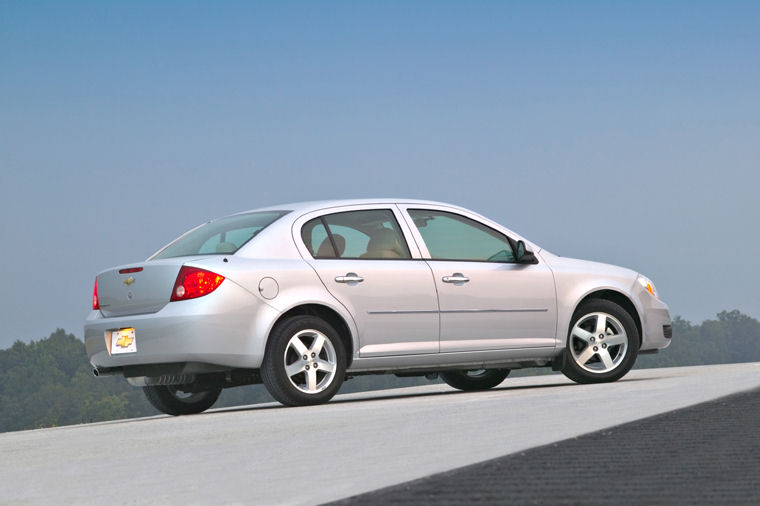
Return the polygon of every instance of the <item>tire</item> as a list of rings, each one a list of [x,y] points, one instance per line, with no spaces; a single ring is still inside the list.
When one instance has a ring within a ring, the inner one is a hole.
[[[294,316],[277,325],[270,335],[261,369],[262,381],[271,395],[282,404],[288,406],[316,405],[328,402],[337,392],[345,379],[346,357],[344,345],[337,332],[327,323],[318,317],[310,316]]]
[[[570,324],[562,371],[567,377],[578,383],[592,383],[613,382],[624,376],[633,366],[637,357],[639,345],[639,337],[637,328],[631,315],[620,306],[611,301],[602,299],[592,299],[579,305],[574,314]]]
[[[449,385],[454,388],[465,391],[471,391],[488,390],[502,383],[510,373],[510,369],[489,369],[487,370],[461,370],[445,371],[441,373],[441,378]]]
[[[211,407],[217,400],[222,390],[222,386],[211,386],[209,389],[195,392],[186,392],[182,390],[182,385],[176,386],[151,386],[143,387],[143,391],[150,404],[163,413],[174,416],[200,413]]]

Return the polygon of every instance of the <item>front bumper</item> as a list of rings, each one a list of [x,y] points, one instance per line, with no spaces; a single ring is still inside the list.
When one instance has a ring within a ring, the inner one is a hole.
[[[266,337],[270,325],[280,313],[232,281],[222,284],[215,292],[203,297],[184,301],[170,302],[156,313],[106,318],[99,310],[92,310],[86,319],[84,330],[86,350],[91,363],[97,368],[114,368],[137,365],[183,362],[195,362],[233,368],[259,368],[263,358]],[[108,331],[130,327],[135,329],[136,353],[111,354],[106,344]]]
[[[642,327],[643,335],[640,351],[663,349],[670,345],[672,337],[672,328],[668,305],[651,296],[647,293],[644,298],[645,304],[642,316]]]

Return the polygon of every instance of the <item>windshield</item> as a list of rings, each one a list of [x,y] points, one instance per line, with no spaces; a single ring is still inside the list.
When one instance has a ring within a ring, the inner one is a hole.
[[[168,245],[151,258],[151,260],[196,255],[233,254],[262,230],[290,211],[262,211],[235,215],[211,221],[188,232]]]

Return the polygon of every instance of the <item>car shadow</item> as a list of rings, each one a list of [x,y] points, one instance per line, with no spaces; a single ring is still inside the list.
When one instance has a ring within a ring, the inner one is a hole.
[[[440,397],[460,395],[470,395],[485,392],[469,392],[452,389],[448,391],[422,392],[391,394],[371,396],[371,391],[366,392],[367,397],[344,399],[346,398],[334,398],[327,404],[343,405],[367,402],[376,402],[385,400],[414,399],[430,397]],[[244,411],[279,409],[284,409],[288,407],[278,404],[273,405],[270,403],[265,404],[258,404],[235,407],[219,408],[203,414],[217,414]],[[559,382],[549,384],[510,386],[496,387],[486,391],[501,391],[538,389],[574,386],[572,383]],[[342,395],[348,395],[357,394],[363,392],[350,392]]]
[[[452,389],[447,391],[404,393],[371,396],[371,391],[366,392],[367,397],[355,398],[335,398],[327,404],[346,405],[365,402],[376,402],[386,400],[413,399],[462,395],[469,395],[483,392],[469,392]],[[513,386],[505,385],[496,387],[485,392],[490,392],[500,391],[504,392],[526,390],[532,390],[563,387],[579,387],[584,385],[564,381],[544,384],[518,385]],[[269,403],[257,404],[234,407],[219,408],[203,413],[205,415],[240,412],[279,409],[289,408],[277,403]],[[615,383],[623,383],[655,380],[659,377],[648,377],[646,378],[623,378]],[[350,392],[342,395],[353,395],[361,392]]]

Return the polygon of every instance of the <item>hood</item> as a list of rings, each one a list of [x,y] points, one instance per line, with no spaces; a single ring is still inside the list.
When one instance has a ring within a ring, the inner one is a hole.
[[[637,272],[630,269],[610,264],[585,260],[557,256],[542,249],[539,254],[553,270],[578,273],[586,273],[612,277],[617,278],[627,278],[634,282],[638,276]]]

